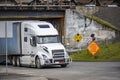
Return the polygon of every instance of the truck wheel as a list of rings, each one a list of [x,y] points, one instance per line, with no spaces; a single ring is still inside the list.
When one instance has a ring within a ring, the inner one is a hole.
[[[17,66],[20,67],[21,66],[20,57],[17,57]]]
[[[36,68],[42,68],[41,64],[40,59],[38,56],[35,61]]]
[[[63,68],[68,66],[66,65],[68,64],[62,64],[61,67],[63,67]]]
[[[12,65],[12,57],[10,56],[8,57],[11,65]]]
[[[12,64],[13,66],[17,66],[17,61],[15,60],[17,60],[15,56],[14,56],[12,60]]]

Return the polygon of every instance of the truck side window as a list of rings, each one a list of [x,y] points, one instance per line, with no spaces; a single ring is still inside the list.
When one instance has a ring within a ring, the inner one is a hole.
[[[24,37],[24,42],[27,42],[27,37]]]
[[[24,31],[27,32],[28,30],[28,28],[24,28]]]
[[[34,36],[30,39],[30,43],[32,47],[33,45],[35,48],[37,44],[36,41],[36,37]]]

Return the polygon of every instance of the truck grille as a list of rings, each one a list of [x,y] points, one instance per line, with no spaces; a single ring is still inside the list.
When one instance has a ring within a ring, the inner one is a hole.
[[[54,60],[64,60],[64,50],[62,49],[60,50],[52,50],[52,52]]]

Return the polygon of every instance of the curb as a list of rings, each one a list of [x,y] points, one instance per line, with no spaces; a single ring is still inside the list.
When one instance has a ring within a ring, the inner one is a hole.
[[[120,60],[106,60],[102,61],[96,60],[72,60],[72,62],[120,62]]]

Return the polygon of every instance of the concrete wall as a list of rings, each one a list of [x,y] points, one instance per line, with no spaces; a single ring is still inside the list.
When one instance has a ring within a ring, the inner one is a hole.
[[[68,45],[73,48],[80,48],[85,47],[92,41],[91,34],[95,34],[96,40],[97,41],[101,41],[108,40],[112,39],[116,37],[115,32],[116,31],[112,29],[107,27],[100,24],[95,21],[88,19],[85,20],[85,18],[82,14],[81,12],[81,14],[73,10],[68,9],[67,11],[66,9],[65,21],[66,31],[66,35],[65,35],[66,37],[65,42],[66,40],[66,45]],[[82,36],[82,40],[80,42],[76,42],[74,39],[74,36],[78,33]],[[93,13],[92,11],[91,14]],[[86,28],[85,26],[86,23]]]

